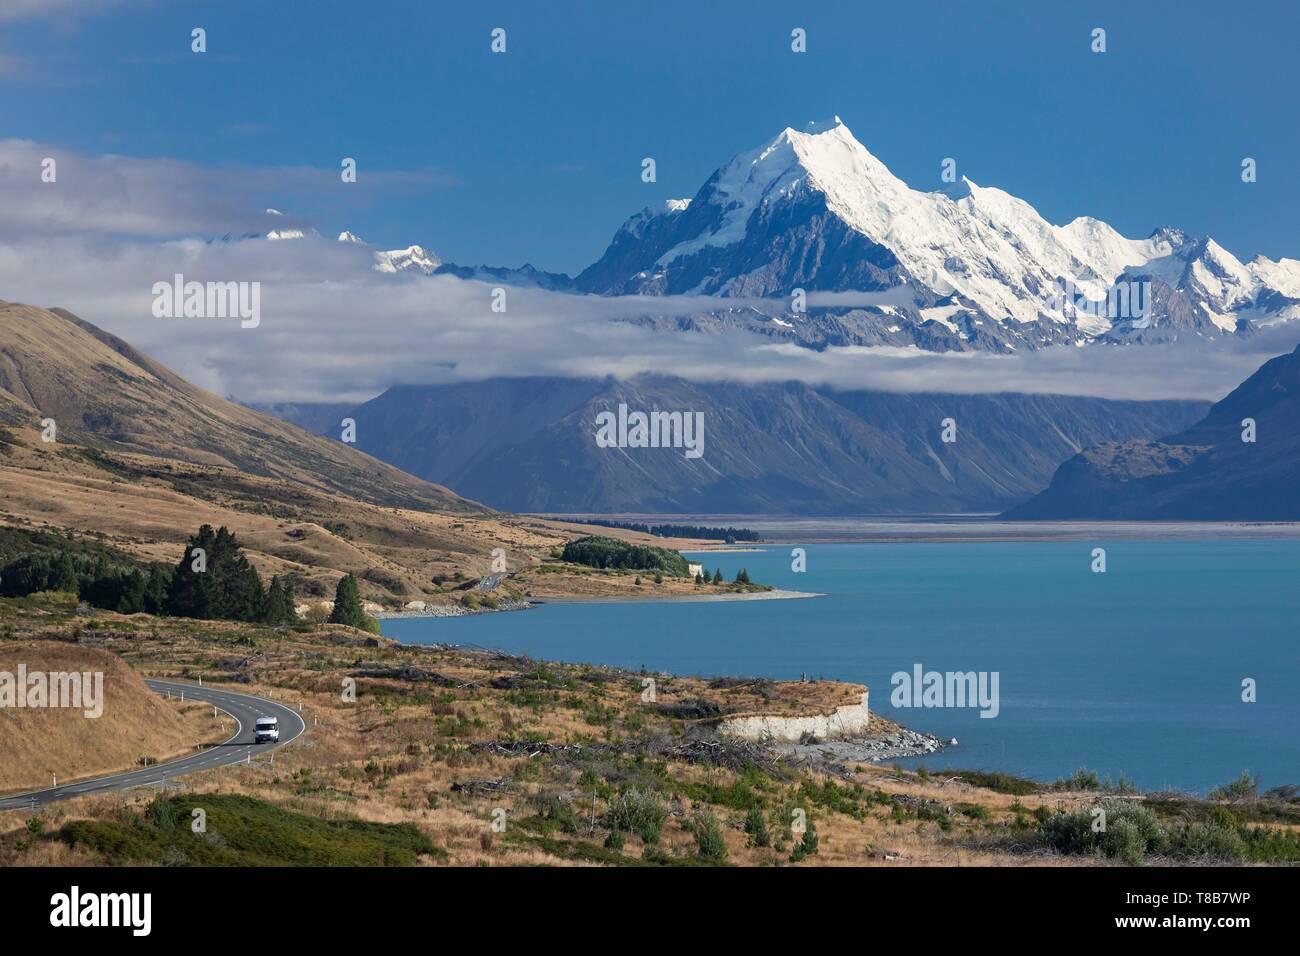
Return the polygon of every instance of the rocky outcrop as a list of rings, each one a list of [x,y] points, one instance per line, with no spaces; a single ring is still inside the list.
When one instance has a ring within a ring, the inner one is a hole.
[[[828,714],[797,716],[753,715],[730,717],[720,722],[718,729],[720,734],[749,740],[792,743],[811,740],[846,740],[863,737],[867,734],[869,721],[868,691],[864,690],[858,703],[843,705]]]

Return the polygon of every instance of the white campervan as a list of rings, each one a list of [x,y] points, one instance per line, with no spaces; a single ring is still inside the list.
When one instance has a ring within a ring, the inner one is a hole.
[[[275,717],[260,717],[256,720],[254,733],[255,743],[278,742],[279,738],[278,721]]]

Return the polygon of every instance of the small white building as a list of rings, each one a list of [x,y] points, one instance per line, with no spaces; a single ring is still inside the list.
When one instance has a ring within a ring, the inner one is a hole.
[[[701,562],[688,562],[688,572],[691,577],[702,576],[703,572],[703,567]]]

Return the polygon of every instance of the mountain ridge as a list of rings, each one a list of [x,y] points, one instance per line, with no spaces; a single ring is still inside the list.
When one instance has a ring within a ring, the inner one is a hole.
[[[1193,425],[1163,438],[1102,443],[1086,449],[1062,464],[1046,489],[1003,515],[1010,520],[1090,519],[1095,520],[1300,520],[1300,358],[1299,345],[1295,351],[1270,359]]]
[[[1000,511],[1043,488],[1058,463],[1100,440],[1163,434],[1196,421],[1207,405],[1199,402],[1123,402],[1063,396],[900,394],[822,390],[796,382],[756,385],[690,382],[668,376],[642,376],[631,379],[511,378],[438,386],[395,386],[374,399],[340,413],[336,405],[317,415],[311,406],[282,410],[327,432],[338,429],[338,413],[356,420],[358,447],[409,472],[461,488],[479,500],[509,511],[543,513],[705,513],[820,514]],[[635,410],[699,410],[705,420],[705,454],[693,462],[676,450],[596,447],[596,416],[622,403]],[[943,419],[957,422],[956,444],[941,441]]]

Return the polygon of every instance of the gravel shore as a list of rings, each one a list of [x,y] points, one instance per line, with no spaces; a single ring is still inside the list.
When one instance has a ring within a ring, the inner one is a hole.
[[[944,742],[932,735],[903,728],[899,728],[883,736],[854,741],[837,740],[812,743],[797,743],[777,744],[773,747],[801,759],[834,763],[871,763],[904,757],[928,755],[945,746]]]

